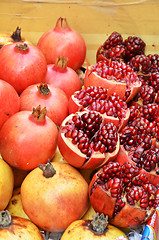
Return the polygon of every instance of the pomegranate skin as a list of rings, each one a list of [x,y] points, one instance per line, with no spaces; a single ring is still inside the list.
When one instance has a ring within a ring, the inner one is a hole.
[[[69,58],[68,62],[68,66],[75,70],[79,69],[82,65],[85,59],[86,55],[86,45],[84,40],[80,33],[74,30],[69,27],[65,18],[59,18],[57,21],[55,28],[49,30],[44,33],[40,38],[37,45],[45,55],[47,62],[47,64],[50,64],[55,63],[58,56],[64,56],[65,58]]]
[[[77,74],[74,70],[67,66],[66,68],[62,68],[58,67],[54,64],[48,64],[47,67],[47,71],[45,76],[43,80],[43,82],[52,85],[61,89],[64,91],[68,98],[69,99],[74,92],[80,90],[82,86],[81,81]]]
[[[88,184],[79,172],[78,170],[66,163],[58,162],[52,162],[53,167],[56,172],[53,176],[48,178],[44,176],[42,171],[40,168],[36,168],[27,175],[22,184],[21,189],[21,193],[22,205],[26,213],[33,222],[38,226],[44,230],[54,232],[61,232],[65,230],[72,222],[81,218],[87,210],[89,205],[88,188]],[[29,188],[33,189],[31,192]]]
[[[19,94],[27,87],[32,84],[39,83],[42,81],[46,73],[47,67],[47,65],[45,57],[41,51],[35,46],[31,45],[20,42],[19,43],[15,43],[6,45],[1,49],[0,54],[0,63],[1,61],[0,70],[0,78],[5,81],[11,84]],[[20,47],[23,48],[23,46],[26,47],[26,50],[20,49]]]
[[[133,162],[129,156],[128,157],[128,152],[126,151],[122,145],[120,145],[120,148],[119,153],[115,160],[115,161],[121,163],[119,164],[124,164],[126,162],[130,162],[128,163],[132,164],[136,165],[134,161]],[[159,183],[159,175],[156,174],[155,171],[148,172],[144,169],[141,168],[140,170],[140,174],[145,174],[147,177],[150,183],[157,187]]]
[[[2,127],[0,133],[0,151],[3,159],[7,162],[12,166],[20,169],[27,170],[31,170],[38,166],[41,163],[46,163],[48,159],[52,159],[52,158],[55,153],[57,147],[57,143],[58,131],[56,126],[51,119],[45,116],[45,120],[39,121],[33,117],[31,111],[20,111],[8,119]]]
[[[20,111],[32,111],[33,107],[38,106],[36,105],[40,104],[42,108],[45,107],[47,108],[47,112],[46,116],[48,116],[56,125],[60,126],[63,120],[67,117],[68,113],[68,99],[65,93],[59,88],[55,87],[51,85],[44,85],[40,84],[40,85],[35,84],[28,87],[21,93],[20,98]],[[45,87],[48,89],[49,93],[47,95],[44,93],[43,95],[43,88],[45,92]]]
[[[8,83],[2,80],[0,80],[0,117],[0,129],[4,123],[14,114],[18,112],[20,107],[20,99],[18,94],[14,88]]]

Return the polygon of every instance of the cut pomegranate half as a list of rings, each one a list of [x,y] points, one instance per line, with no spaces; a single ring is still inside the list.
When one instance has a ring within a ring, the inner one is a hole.
[[[90,86],[75,92],[71,97],[69,101],[69,114],[74,113],[78,111],[96,111],[100,113],[105,120],[105,122],[113,122],[116,127],[117,127],[119,132],[127,123],[129,118],[130,112],[129,108],[127,106],[126,102],[121,99],[115,92],[111,95],[108,98],[107,93],[107,89],[106,89],[102,87]]]
[[[85,75],[84,81],[84,85],[85,87],[92,86],[100,86],[105,88],[108,89],[108,93],[107,91],[108,96],[112,95],[115,92],[121,99],[126,101],[127,102],[128,102],[137,94],[140,89],[141,85],[141,82],[138,77],[136,72],[128,65],[122,62],[115,61],[103,60],[94,65],[90,65],[87,69]]]
[[[106,163],[107,161],[114,160],[117,155],[119,151],[119,135],[116,126],[112,123],[105,123],[103,118],[98,112],[92,111],[84,111],[80,112],[76,112],[75,114],[70,114],[63,122],[60,128],[58,140],[58,146],[61,153],[63,157],[68,163],[77,168],[94,169],[99,167]]]
[[[96,212],[103,213],[109,216],[109,221],[110,223],[120,227],[132,228],[137,227],[144,223],[148,221],[154,212],[159,203],[159,200],[157,196],[157,188],[152,184],[150,184],[145,174],[140,174],[138,167],[127,162],[122,165],[117,162],[110,162],[105,164],[102,168],[95,173],[90,183],[89,188],[89,195],[92,206]]]

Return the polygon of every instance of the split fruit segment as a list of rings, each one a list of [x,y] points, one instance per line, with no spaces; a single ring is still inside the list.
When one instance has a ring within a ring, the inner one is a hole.
[[[109,96],[115,92],[116,92],[119,97],[127,102],[128,102],[133,99],[133,97],[137,94],[140,89],[141,85],[141,81],[139,79],[137,74],[129,65],[122,62],[105,60],[100,60],[97,64],[89,66],[86,71],[84,81],[84,85],[85,87],[92,86],[101,86],[107,89],[108,89],[108,96]]]
[[[109,222],[114,225],[121,227],[128,228],[134,228],[139,226],[149,220],[156,208],[159,203],[159,200],[157,196],[157,188],[153,184],[149,183],[148,179],[145,174],[140,174],[139,168],[127,162],[121,165],[117,162],[110,162],[105,164],[102,168],[95,173],[93,177],[89,186],[89,193],[91,204],[95,211],[109,216]]]
[[[58,140],[58,146],[61,153],[64,158],[67,162],[73,166],[78,168],[93,169],[100,167],[108,161],[114,160],[117,155],[119,151],[119,136],[117,128],[114,124],[109,122],[107,124],[102,117],[98,112],[94,111],[83,111],[81,112],[77,112],[74,114],[70,114],[63,122],[60,128]]]
[[[100,86],[96,87],[97,86],[90,86],[83,89],[79,90],[81,91],[76,91],[71,97],[69,101],[69,114],[74,113],[78,111],[84,111],[82,110],[89,111],[96,111],[100,113],[105,120],[105,122],[113,122],[118,129],[119,132],[127,123],[129,118],[130,112],[125,101],[122,100],[115,92],[111,95],[108,97],[107,93],[107,89]]]

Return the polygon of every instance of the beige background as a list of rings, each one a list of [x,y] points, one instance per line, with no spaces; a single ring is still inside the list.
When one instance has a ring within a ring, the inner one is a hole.
[[[147,53],[159,53],[159,1],[157,0],[152,1],[144,0],[108,0],[93,0],[62,0],[47,0],[49,1],[41,0],[37,1],[25,0],[13,1],[15,0],[0,0],[0,32],[11,32],[15,30],[17,26],[22,27],[22,35],[31,41],[36,44],[41,35],[50,28],[54,28],[56,22],[59,17],[66,17],[70,26],[81,33],[85,40],[87,45],[87,57],[91,64],[95,64],[95,56],[97,48],[104,42],[108,35],[115,31],[122,33],[123,38],[125,38],[129,35],[133,35],[140,36],[146,43],[146,49]]]

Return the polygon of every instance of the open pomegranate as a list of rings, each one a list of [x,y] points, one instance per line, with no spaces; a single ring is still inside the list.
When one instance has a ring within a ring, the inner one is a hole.
[[[119,138],[116,126],[112,123],[105,123],[103,117],[98,112],[94,111],[84,111],[80,112],[76,112],[75,114],[70,114],[63,122],[60,128],[58,140],[58,146],[61,153],[65,160],[73,166],[79,168],[84,168],[91,169],[98,168],[106,162],[112,160],[117,156],[119,149]]]
[[[122,164],[127,161],[139,167],[140,171],[145,174],[149,178],[149,182],[157,186],[159,182],[159,149],[158,145],[159,141],[159,105],[154,103],[145,105],[137,107],[131,106],[130,109],[130,116],[129,120],[128,125],[124,127],[121,131],[120,136],[120,150],[116,160],[117,161]]]
[[[115,92],[116,92],[119,97],[127,102],[129,102],[137,93],[140,90],[141,84],[136,72],[128,65],[122,62],[105,60],[100,60],[97,64],[89,66],[86,71],[84,81],[84,85],[85,87],[92,86],[101,86],[109,90],[107,91],[108,96],[109,96]]]
[[[157,196],[157,188],[153,184],[149,183],[148,179],[145,174],[140,174],[139,168],[134,165],[127,162],[121,165],[117,162],[109,162],[103,166],[100,170],[95,173],[89,186],[89,193],[91,204],[95,211],[109,216],[109,222],[114,225],[121,227],[132,228],[137,227],[149,220],[154,212],[156,207],[159,203],[159,200]]]
[[[102,115],[105,120],[105,122],[113,122],[119,130],[125,126],[126,125],[129,118],[130,111],[129,110],[126,103],[114,92],[113,94],[108,97],[107,94],[107,89],[106,89],[102,87],[90,86],[91,87],[86,87],[86,88],[76,92],[72,95],[69,101],[69,114],[74,113],[81,110],[93,111],[97,111],[98,112]]]

